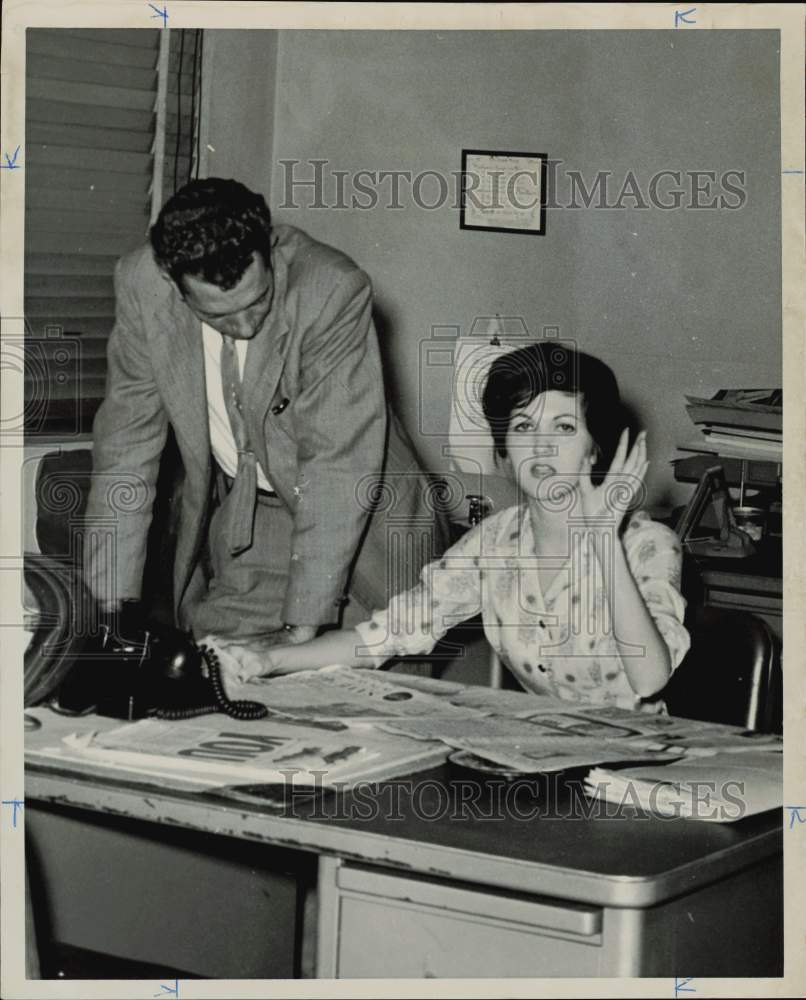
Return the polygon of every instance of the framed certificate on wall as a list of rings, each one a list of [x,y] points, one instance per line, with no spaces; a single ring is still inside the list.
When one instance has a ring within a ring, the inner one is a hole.
[[[470,149],[462,149],[460,228],[498,232],[518,232],[545,235],[547,154]]]

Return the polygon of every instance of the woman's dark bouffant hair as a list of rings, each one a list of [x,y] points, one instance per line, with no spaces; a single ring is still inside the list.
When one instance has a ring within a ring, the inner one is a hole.
[[[150,232],[150,239],[157,263],[181,289],[183,277],[189,273],[228,291],[237,284],[252,261],[255,251],[261,255],[266,266],[270,264],[271,230],[270,211],[262,195],[254,193],[237,181],[218,178],[208,178],[192,181],[180,189],[166,202]]]
[[[541,392],[553,390],[580,396],[587,428],[597,446],[598,454],[592,472],[593,483],[601,482],[610,466],[621,434],[627,422],[621,403],[617,381],[612,371],[604,362],[558,341],[540,341],[498,357],[490,367],[482,398],[483,411],[490,427],[497,457],[506,458],[506,437],[512,412],[527,405]]]

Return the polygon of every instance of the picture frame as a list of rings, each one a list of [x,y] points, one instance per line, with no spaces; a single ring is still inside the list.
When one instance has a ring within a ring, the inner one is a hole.
[[[543,153],[473,149],[462,149],[461,176],[460,229],[501,233],[514,232],[545,236],[546,224],[547,155]]]

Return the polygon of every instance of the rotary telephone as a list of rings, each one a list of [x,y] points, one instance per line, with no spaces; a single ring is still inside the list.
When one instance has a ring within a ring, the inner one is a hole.
[[[99,635],[86,643],[80,657],[59,688],[56,707],[58,711],[79,712],[94,711],[98,714],[131,720],[148,716],[165,719],[183,719],[214,712],[222,712],[233,718],[245,720],[263,718],[268,714],[266,707],[258,702],[239,700],[230,702],[224,691],[217,654],[209,647],[195,644],[190,635],[170,626],[150,624],[132,628],[126,626],[125,610],[119,617],[119,628],[102,621]]]
[[[74,572],[47,557],[28,554],[25,565],[25,582],[38,612],[38,621],[25,654],[25,706],[43,703],[64,714],[96,714],[130,720],[148,716],[169,719],[189,718],[212,712],[222,712],[236,719],[259,719],[269,714],[265,706],[256,701],[230,701],[224,691],[217,654],[209,646],[197,645],[189,634],[170,626],[145,622],[138,602],[125,601],[117,614],[100,617],[99,625],[88,637],[79,609],[87,607],[86,590]]]

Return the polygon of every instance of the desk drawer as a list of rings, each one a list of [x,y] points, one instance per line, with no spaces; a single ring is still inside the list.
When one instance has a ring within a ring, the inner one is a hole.
[[[298,920],[296,858],[287,852],[190,831],[92,814],[63,813],[32,804],[26,806],[27,857],[37,898],[44,948],[52,942],[136,962],[159,965],[208,978],[288,978],[295,974],[295,938]]]
[[[343,978],[380,977],[399,978],[537,976],[567,975],[570,967],[580,976],[600,974],[601,946],[602,911],[598,908],[534,897],[489,892],[437,880],[404,877],[346,865],[338,871],[338,977]]]

